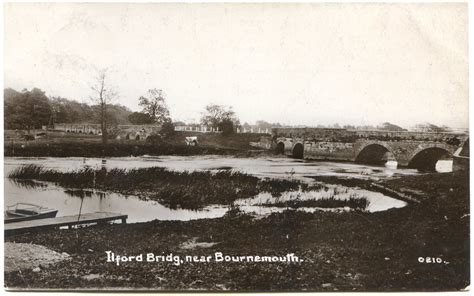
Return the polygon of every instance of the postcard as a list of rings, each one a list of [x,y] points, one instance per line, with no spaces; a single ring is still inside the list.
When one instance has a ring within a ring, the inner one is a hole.
[[[470,287],[469,113],[468,3],[5,3],[4,8],[4,288],[9,291],[294,292],[341,292],[464,291]]]

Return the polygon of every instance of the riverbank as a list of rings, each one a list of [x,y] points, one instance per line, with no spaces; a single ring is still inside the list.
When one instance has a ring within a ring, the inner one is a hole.
[[[467,174],[434,174],[418,176],[408,176],[383,182],[384,186],[420,192],[426,197],[418,204],[376,213],[351,212],[337,213],[328,212],[306,213],[291,210],[257,219],[234,210],[222,218],[183,222],[175,221],[157,221],[125,225],[104,225],[78,229],[33,233],[6,238],[10,242],[30,242],[45,246],[59,253],[67,252],[72,259],[36,271],[28,270],[4,274],[7,287],[86,289],[106,288],[111,289],[196,290],[267,291],[420,291],[459,290],[469,285],[469,182]],[[169,262],[128,262],[118,265],[106,261],[106,250],[117,254],[130,255],[153,253],[157,255],[172,253],[179,256],[215,256],[216,251],[229,255],[278,256],[294,253],[303,262],[226,262],[185,262],[177,266]],[[439,257],[442,263],[427,263],[432,258],[436,262]]]
[[[25,141],[6,132],[4,146],[4,156],[13,157],[116,157],[150,155],[179,155],[183,156],[194,155],[226,155],[249,156],[266,152],[249,145],[250,142],[255,142],[259,141],[261,135],[255,134],[238,134],[226,136],[219,134],[212,134],[185,132],[177,132],[169,138],[158,142],[110,139],[107,146],[104,148],[100,136],[84,134],[75,134],[50,131],[47,135],[42,138],[29,141]],[[185,145],[185,138],[191,136],[196,136],[199,142],[199,146],[189,146]]]

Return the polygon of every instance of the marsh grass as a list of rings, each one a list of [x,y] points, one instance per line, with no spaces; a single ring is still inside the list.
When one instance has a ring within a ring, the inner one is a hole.
[[[91,188],[100,190],[117,192],[125,194],[132,194],[147,199],[157,200],[171,208],[199,209],[208,205],[215,204],[229,205],[238,199],[252,197],[263,191],[269,192],[273,195],[280,196],[283,192],[293,190],[314,190],[314,186],[321,185],[308,185],[296,180],[284,180],[262,179],[240,172],[232,170],[204,171],[174,171],[159,167],[132,169],[116,169],[107,170],[88,168],[84,168],[74,171],[62,172],[32,164],[19,167],[11,172],[7,177],[17,180],[37,180],[51,182],[66,188],[82,189]]]
[[[365,197],[358,197],[352,196],[347,199],[338,199],[333,196],[327,198],[304,200],[300,199],[296,199],[284,201],[280,201],[275,203],[266,203],[261,206],[281,207],[294,208],[312,207],[325,208],[339,208],[348,207],[355,210],[366,211],[370,203],[370,201]]]

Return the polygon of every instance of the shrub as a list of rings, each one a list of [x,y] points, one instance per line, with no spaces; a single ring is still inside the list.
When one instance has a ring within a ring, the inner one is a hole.
[[[168,120],[163,123],[161,130],[161,132],[160,132],[163,137],[164,138],[166,139],[174,135],[175,133],[175,127],[171,120]]]
[[[219,130],[221,130],[223,135],[225,136],[230,135],[234,133],[234,123],[229,119],[223,119],[218,125]]]

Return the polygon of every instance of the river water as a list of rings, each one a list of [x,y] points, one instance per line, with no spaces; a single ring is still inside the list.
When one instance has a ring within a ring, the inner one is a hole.
[[[127,169],[159,166],[182,171],[232,169],[251,174],[260,177],[283,178],[295,178],[312,182],[311,176],[337,176],[351,178],[377,179],[384,178],[390,178],[398,176],[419,174],[416,170],[408,169],[397,169],[395,164],[389,163],[384,167],[380,167],[348,163],[326,162],[314,162],[284,158],[240,158],[216,156],[195,156],[191,157],[175,156],[147,157],[137,157],[109,158],[105,162],[107,168],[123,168]],[[222,217],[227,211],[229,207],[218,205],[210,206],[198,211],[168,208],[155,201],[143,200],[138,197],[106,192],[89,192],[86,197],[82,198],[61,187],[46,182],[41,186],[26,186],[9,179],[5,179],[4,186],[5,206],[21,202],[39,204],[43,206],[58,209],[58,216],[74,215],[78,213],[82,203],[81,213],[101,211],[129,214],[128,222],[144,222],[156,219],[163,220],[186,220]],[[239,200],[235,203],[243,211],[260,215],[266,215],[275,212],[280,212],[286,209],[281,207],[261,206],[261,204],[289,200],[296,198],[302,200],[329,197],[340,199],[347,199],[351,197],[363,197],[369,200],[367,211],[373,212],[406,206],[405,202],[394,199],[379,193],[365,190],[332,185],[325,185],[330,189],[308,192],[287,192],[277,199],[265,192],[251,199]],[[98,158],[12,158],[6,157],[4,161],[4,168],[5,178],[10,171],[22,165],[29,164],[35,164],[62,171],[75,170],[87,166],[99,168],[102,164],[102,159]],[[449,171],[452,163],[447,161],[439,163],[438,171]],[[349,208],[328,209],[318,208],[299,208],[305,211],[326,210],[345,211]]]

